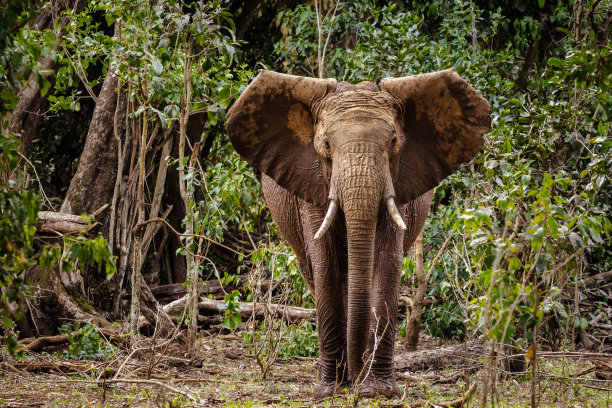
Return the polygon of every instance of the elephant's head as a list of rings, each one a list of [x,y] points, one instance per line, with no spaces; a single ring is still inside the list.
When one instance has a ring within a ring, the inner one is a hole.
[[[238,153],[286,189],[300,198],[317,206],[328,207],[327,215],[315,238],[322,236],[332,220],[337,208],[343,210],[346,221],[349,259],[348,332],[348,353],[349,373],[353,379],[359,373],[365,346],[364,335],[367,331],[370,309],[369,304],[374,253],[374,242],[378,213],[386,208],[400,228],[405,227],[396,207],[418,197],[433,188],[462,164],[472,159],[483,145],[482,135],[490,129],[490,107],[486,100],[457,74],[454,68],[435,73],[383,80],[380,91],[373,83],[366,82],[355,86],[330,80],[315,79],[262,71],[228,112],[227,129],[232,142]]]

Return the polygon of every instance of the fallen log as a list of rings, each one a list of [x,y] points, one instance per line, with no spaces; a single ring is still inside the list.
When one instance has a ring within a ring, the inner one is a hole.
[[[588,324],[591,325],[589,326],[596,328],[612,331],[612,324],[605,324],[594,322]]]
[[[87,225],[88,221],[90,220],[91,216],[83,216],[65,213],[49,211],[38,211],[38,221],[42,223],[53,222],[67,222],[79,224],[83,225]]]
[[[412,372],[422,370],[438,370],[450,366],[475,362],[483,356],[484,350],[483,342],[480,340],[474,340],[464,344],[415,351],[398,353],[395,358],[395,366],[397,371],[408,371]]]
[[[199,293],[203,296],[208,297],[211,295],[216,299],[220,299],[224,298],[225,294],[230,293],[234,290],[241,289],[239,288],[246,284],[246,279],[240,279],[236,285],[223,286],[217,278],[212,280],[204,281],[199,283],[198,286]],[[187,289],[184,283],[174,283],[172,284],[161,285],[151,288],[151,291],[157,300],[161,302],[170,302],[179,299],[187,294]],[[259,284],[260,288],[264,291],[270,288],[270,281],[266,281]]]
[[[254,314],[256,319],[261,320],[271,315],[276,318],[281,318],[291,323],[294,323],[306,320],[314,320],[316,313],[315,309],[308,309],[299,307],[276,304],[271,304],[255,303],[257,304],[240,302],[241,312],[241,316],[246,319],[251,318]],[[225,304],[225,302],[211,299],[202,298],[198,304],[199,309],[219,312]]]
[[[255,314],[255,318],[259,320],[266,318],[264,317],[272,316],[276,318],[281,318],[291,323],[294,323],[306,320],[314,320],[316,313],[315,309],[308,309],[299,307],[275,304],[268,305],[260,303],[255,304],[251,303],[241,302],[239,304],[241,309],[240,313],[243,319],[248,319]],[[222,300],[216,300],[201,297],[198,303],[198,307],[201,315],[207,315],[219,313],[224,313],[225,302]],[[178,320],[179,314],[184,310],[187,299],[185,296],[164,306],[164,310],[174,321]]]
[[[33,373],[46,372],[56,372],[62,374],[82,373],[89,371],[101,363],[85,360],[48,360],[44,361],[38,360],[34,361],[17,361],[10,364],[4,362],[3,366],[17,372],[29,372]]]
[[[48,211],[39,211],[37,223],[36,222],[37,231],[41,232],[67,234],[74,234],[83,231],[89,232],[93,230],[96,230],[102,226],[102,224],[95,222],[91,223],[93,216],[81,216],[72,214]]]
[[[161,285],[151,288],[152,293],[158,301],[164,302],[169,302],[181,298],[187,294],[187,289],[183,283],[174,283],[172,284]],[[211,295],[215,297],[216,300],[224,297],[226,293],[230,293],[238,287],[228,286],[224,287],[217,279],[213,280],[205,281],[199,283],[198,286],[199,293],[205,296]]]
[[[18,342],[22,346],[23,350],[31,352],[36,352],[49,347],[57,347],[69,343],[69,334],[59,334],[59,335],[28,338],[23,339]],[[113,331],[106,328],[98,329],[98,330],[103,337],[113,344],[122,345],[126,344],[126,340],[120,336],[118,332]],[[74,338],[78,338],[81,334],[78,330],[71,333]]]
[[[605,283],[609,283],[612,282],[612,271],[605,272],[582,279],[582,283],[585,288],[589,288],[598,287]]]

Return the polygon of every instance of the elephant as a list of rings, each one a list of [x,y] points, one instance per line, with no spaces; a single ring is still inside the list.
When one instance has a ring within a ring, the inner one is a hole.
[[[227,113],[226,129],[235,150],[262,173],[262,189],[271,214],[283,237],[296,253],[300,270],[315,299],[319,340],[319,382],[314,391],[316,399],[331,396],[341,388],[353,386],[361,396],[399,396],[399,389],[394,378],[394,349],[400,280],[403,257],[423,227],[432,200],[433,190],[442,180],[474,157],[484,144],[483,135],[490,130],[490,107],[487,101],[451,68],[444,71],[382,80],[379,88],[374,82],[363,82],[355,85],[330,79],[316,79],[261,70]]]

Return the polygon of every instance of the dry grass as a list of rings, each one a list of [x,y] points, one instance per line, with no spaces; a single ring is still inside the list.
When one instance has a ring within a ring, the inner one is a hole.
[[[316,358],[277,359],[267,380],[262,380],[260,368],[254,358],[249,355],[239,336],[233,335],[203,337],[198,344],[203,357],[194,364],[185,363],[177,367],[165,360],[152,370],[149,380],[141,369],[149,364],[144,358],[140,362],[128,365],[116,381],[99,380],[101,370],[95,369],[83,374],[72,375],[53,373],[26,373],[5,364],[0,379],[0,407],[164,407],[201,406],[249,407],[256,406],[339,406],[354,405],[353,395],[343,395],[324,401],[312,401],[313,387],[316,381]],[[593,365],[587,360],[556,359],[541,360],[543,377],[540,381],[540,406],[566,408],[612,408],[612,384],[595,381],[592,373],[581,374]],[[466,376],[456,376],[461,370],[450,368],[439,372],[417,372],[397,381],[405,395],[404,401],[364,400],[358,402],[358,406],[400,406],[418,401],[441,402],[459,398],[475,380],[480,384],[480,372],[476,370]],[[496,384],[495,407],[505,408],[529,406],[529,378],[508,378]],[[481,407],[482,399],[480,387],[465,407]],[[447,377],[460,377],[449,384],[436,384]],[[490,397],[486,406],[492,406]],[[426,347],[436,347],[430,343]]]

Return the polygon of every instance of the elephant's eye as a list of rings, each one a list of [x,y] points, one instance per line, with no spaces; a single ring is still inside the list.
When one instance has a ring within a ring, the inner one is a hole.
[[[330,150],[330,145],[328,140],[324,140],[324,147],[328,150]]]
[[[397,142],[397,137],[394,137],[391,141],[391,146],[392,148],[396,146]]]

